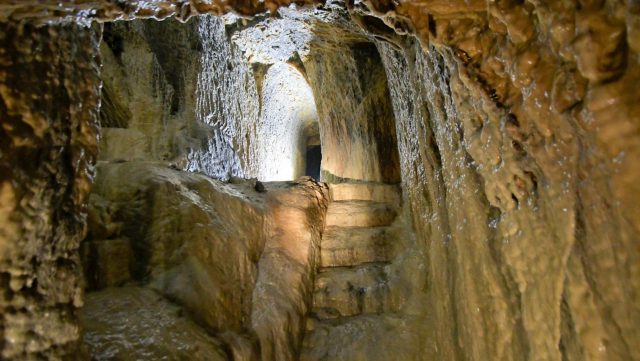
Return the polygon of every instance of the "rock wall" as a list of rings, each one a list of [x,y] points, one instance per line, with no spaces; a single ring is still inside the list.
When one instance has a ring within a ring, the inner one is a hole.
[[[105,24],[104,39],[100,48],[103,61],[101,76],[103,80],[101,112],[101,137],[99,158],[103,160],[123,160],[148,159],[178,162],[190,148],[200,149],[207,138],[209,129],[195,119],[194,110],[197,75],[200,70],[198,61],[185,63],[178,60],[197,56],[200,43],[193,22],[182,24],[172,21],[161,23],[150,21],[134,21]],[[157,36],[160,31],[171,35],[164,36],[165,42],[149,41]]]
[[[357,160],[331,159],[324,164],[326,180],[362,179],[377,181],[401,180],[426,268],[428,301],[421,305],[429,314],[422,326],[435,334],[420,339],[427,347],[425,358],[452,360],[638,360],[640,266],[637,239],[640,223],[637,161],[640,157],[638,127],[638,7],[635,1],[530,1],[437,0],[402,2],[348,2],[352,19],[380,41],[372,48],[370,35],[344,33],[336,23],[315,23],[314,36],[341,40],[309,49],[312,59],[300,59],[317,100],[319,118],[333,147]],[[274,2],[211,3],[163,1],[159,2],[41,2],[29,1],[0,7],[3,31],[2,74],[2,171],[1,244],[3,358],[54,357],[71,352],[78,335],[72,309],[80,303],[76,246],[82,234],[82,207],[88,191],[87,165],[95,153],[93,125],[98,85],[93,57],[97,54],[94,33],[77,25],[34,27],[16,22],[83,21],[176,16],[183,20],[195,13],[237,11],[245,14],[282,5]],[[193,118],[222,132],[218,139],[210,133],[203,137],[232,150],[237,158],[222,156],[221,167],[206,168],[211,154],[228,154],[202,141],[202,159],[190,152],[192,169],[223,175],[252,171],[252,155],[240,156],[245,129],[220,142],[225,126],[217,127],[208,104],[223,100],[215,109],[244,109],[228,94],[196,97],[204,101]],[[209,70],[240,78],[249,99],[257,99],[244,65],[230,67],[210,55],[223,24],[205,17],[202,44]],[[168,73],[154,79],[153,71],[144,73],[158,91],[151,99],[150,112],[165,104],[170,95],[184,88]],[[376,132],[378,124],[390,125],[395,118],[400,168],[380,169],[394,162],[368,162],[393,152],[381,152],[373,143],[392,140],[390,128]],[[252,355],[256,339],[269,339],[267,328],[256,326],[263,334],[227,342],[238,355]],[[155,47],[141,44],[146,53],[144,70],[171,67]],[[293,332],[266,343],[269,350],[293,350],[300,337]],[[116,96],[105,100],[105,112],[113,112],[111,127],[122,126],[129,113],[108,108],[119,101]],[[219,88],[207,80],[202,94],[219,93]],[[299,319],[290,319],[285,328],[299,329]],[[328,5],[312,13],[319,18],[330,11]],[[383,331],[377,323],[364,331]],[[164,154],[151,145],[149,154]]]
[[[100,158],[106,160],[151,160],[164,161],[190,171],[199,171],[217,178],[225,179],[231,176],[253,176],[258,172],[256,131],[253,126],[259,120],[259,101],[253,72],[242,55],[230,41],[222,19],[205,16],[183,24],[171,19],[161,22],[146,20],[108,24],[101,50],[104,60],[102,75],[104,82],[102,97],[104,102],[101,113],[102,131]]]
[[[104,83],[102,92],[100,160],[153,160],[166,162],[192,172],[201,172],[219,179],[227,179],[232,176],[257,177],[263,180],[291,180],[303,175],[307,132],[317,124],[316,106],[307,82],[299,71],[276,60],[273,64],[249,63],[254,60],[248,44],[237,38],[244,33],[238,27],[239,19],[203,16],[183,24],[171,19],[161,22],[146,20],[107,24],[101,50],[104,60],[102,75]],[[267,39],[250,46],[264,48],[273,42]]]
[[[76,318],[76,308],[82,306],[81,269],[78,254],[79,243],[84,236],[86,201],[93,179],[93,164],[97,151],[97,121],[100,89],[98,47],[99,34],[91,29],[76,25],[40,27],[22,23],[1,23],[0,28],[0,186],[0,313],[0,359],[56,359],[75,352],[80,333]]]
[[[429,27],[434,45],[426,50],[417,42],[403,43],[400,48],[380,42],[396,115],[404,188],[413,209],[414,225],[428,253],[431,321],[436,334],[432,351],[435,359],[470,360],[636,360],[639,335],[634,325],[638,323],[638,249],[635,245],[639,219],[630,203],[637,193],[621,179],[635,178],[628,162],[635,160],[636,135],[633,115],[637,107],[629,102],[635,70],[622,64],[636,61],[626,44],[634,44],[606,26],[621,20],[610,4],[579,10],[556,9],[556,16],[546,16],[551,9],[542,6],[535,8],[539,17],[530,18],[531,5],[489,9],[489,24],[472,14],[453,20],[441,14]],[[559,17],[570,24],[577,20],[575,35],[565,34],[562,40],[537,34],[549,34],[549,20]],[[565,46],[578,47],[585,41],[599,54],[596,66],[585,52],[567,60]],[[579,25],[587,12],[598,15],[605,29],[581,32]],[[612,49],[596,40],[606,34],[615,38]]]
[[[321,172],[322,181],[337,182],[348,180],[356,180],[391,183],[398,183],[400,178],[394,119],[384,71],[377,49],[369,39],[360,34],[338,29],[339,30],[315,34],[318,40],[312,44],[310,52],[304,64],[317,104],[323,153]]]
[[[208,16],[203,18],[198,26],[198,31],[202,39],[202,71],[198,76],[198,83],[196,111],[199,118],[204,122],[215,129],[212,137],[208,138],[206,152],[194,151],[189,154],[187,170],[192,171],[201,170],[210,175],[225,178],[231,175],[254,177],[258,171],[260,163],[256,155],[257,140],[255,126],[260,116],[259,96],[253,72],[249,64],[234,44],[230,42],[222,19]]]
[[[91,218],[85,261],[87,271],[116,267],[126,275],[116,278],[116,284],[107,279],[95,285],[119,285],[127,281],[150,282],[167,297],[184,305],[197,314],[200,322],[213,329],[239,329],[243,319],[249,316],[252,288],[238,285],[254,285],[256,276],[255,262],[259,259],[264,240],[262,211],[247,200],[237,196],[235,190],[216,183],[199,174],[185,173],[140,161],[129,162],[100,164],[90,204]],[[89,282],[98,281],[110,275],[96,272],[87,276]],[[114,253],[124,247],[128,247],[128,256],[118,258]],[[221,212],[222,204],[229,212]]]
[[[268,184],[258,192],[253,181],[240,181],[236,184],[226,184],[203,175],[181,171],[148,161],[99,163],[96,182],[90,201],[89,236],[83,244],[82,256],[89,292],[89,303],[82,311],[82,326],[86,329],[85,344],[91,357],[115,357],[129,359],[145,359],[167,352],[174,356],[205,360],[217,357],[238,360],[293,360],[299,351],[306,313],[311,301],[312,279],[327,200],[327,189],[306,178],[292,183]],[[135,333],[144,324],[167,327],[150,333]],[[148,309],[143,300],[154,300],[151,307],[159,312],[158,318]],[[122,324],[113,321],[119,319],[127,325],[126,336],[121,338]],[[200,344],[210,344],[195,354]],[[167,330],[177,333],[175,339]],[[182,337],[191,333],[195,338]],[[113,311],[115,319],[105,308]],[[169,307],[168,300],[176,304]]]

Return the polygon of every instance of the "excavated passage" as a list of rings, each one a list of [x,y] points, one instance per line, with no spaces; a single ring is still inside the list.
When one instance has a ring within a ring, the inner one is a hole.
[[[636,1],[487,1],[483,0],[329,1],[305,9],[283,1],[78,1],[28,0],[0,3],[0,358],[4,360],[59,359],[160,359],[327,361],[490,361],[640,361],[640,169],[640,105],[639,96],[640,8]],[[213,16],[232,11],[252,18]]]

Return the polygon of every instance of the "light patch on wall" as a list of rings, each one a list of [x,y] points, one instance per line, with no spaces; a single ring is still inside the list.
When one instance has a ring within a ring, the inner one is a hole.
[[[258,178],[262,180],[271,181],[292,180],[304,174],[307,141],[310,136],[309,131],[318,120],[316,107],[312,92],[307,82],[300,72],[293,67],[285,63],[276,63],[270,67],[265,76],[261,97],[262,101],[262,110],[256,131],[259,144]]]

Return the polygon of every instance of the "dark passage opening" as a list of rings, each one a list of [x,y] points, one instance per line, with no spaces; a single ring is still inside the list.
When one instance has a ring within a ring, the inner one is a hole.
[[[305,174],[307,176],[312,176],[315,180],[319,180],[320,176],[320,168],[322,156],[321,151],[321,145],[315,145],[307,147],[305,161],[306,159]]]

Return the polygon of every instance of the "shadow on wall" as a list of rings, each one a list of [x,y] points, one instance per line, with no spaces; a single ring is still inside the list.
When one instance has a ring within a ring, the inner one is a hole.
[[[313,178],[317,180],[320,178],[320,169],[322,156],[321,145],[313,145],[307,147],[306,152],[306,158],[305,175]]]
[[[265,76],[262,89],[261,98],[262,109],[256,131],[258,139],[258,178],[267,181],[276,181],[291,180],[307,174],[319,180],[320,156],[320,141],[317,111],[311,88],[302,74],[292,66],[285,63],[276,63],[270,67]],[[312,163],[314,171],[307,171],[307,160]]]

